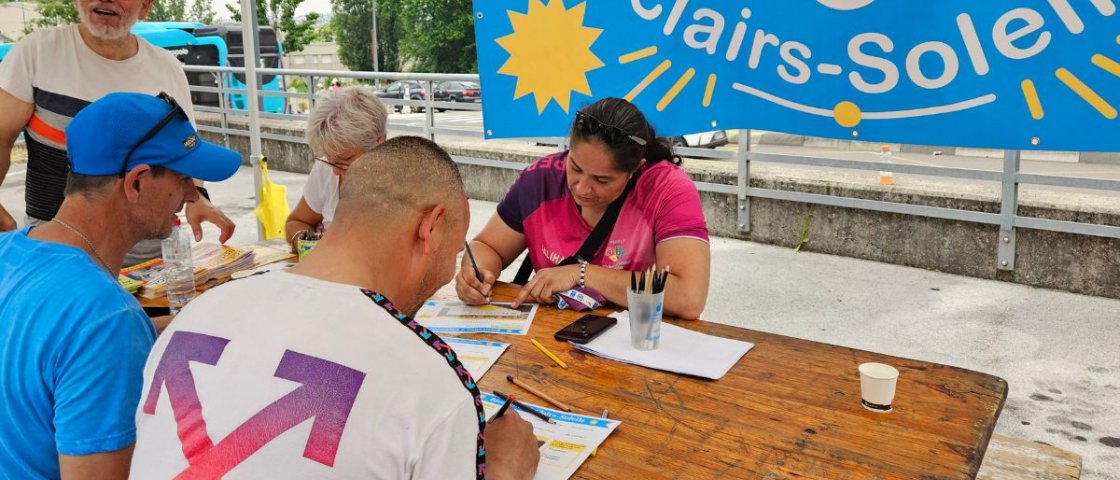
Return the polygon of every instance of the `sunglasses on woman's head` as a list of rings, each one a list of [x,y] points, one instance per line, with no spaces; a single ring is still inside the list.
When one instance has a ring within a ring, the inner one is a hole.
[[[128,170],[128,165],[132,155],[139,146],[156,136],[160,131],[178,115],[189,121],[189,117],[175,99],[165,92],[160,92],[157,97],[172,106],[171,110],[158,122],[150,129],[135,143],[130,148],[123,161],[119,177],[124,178]]]
[[[641,146],[646,146],[646,140],[634,135],[615,125],[603,122],[588,114],[582,111],[578,111],[576,115],[575,125],[577,130],[585,134],[594,135],[602,135],[611,144],[618,144],[627,139],[628,139]]]

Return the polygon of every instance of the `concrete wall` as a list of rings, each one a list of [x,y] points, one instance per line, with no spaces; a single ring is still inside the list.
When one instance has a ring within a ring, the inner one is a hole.
[[[820,252],[1087,294],[1120,298],[1120,240],[1018,228],[1016,270],[1007,272],[996,269],[998,226],[854,209],[754,198],[750,202],[750,233],[739,232],[735,195],[700,193],[711,234]],[[855,174],[840,173],[808,176],[795,170],[775,168],[752,168],[751,187],[784,190],[994,213],[999,213],[998,187],[970,187],[943,181],[903,188],[881,189]],[[1042,192],[1034,194],[1021,194],[1020,215],[1043,218],[1120,226],[1120,207],[1092,196]],[[454,155],[504,160],[527,164],[554,149],[510,146],[496,142],[437,140]],[[463,165],[462,172],[471,198],[498,201],[519,174],[513,170]],[[311,166],[311,153],[305,144],[265,140],[263,148],[273,170],[308,172]],[[734,185],[738,178],[734,162],[686,160],[685,168],[695,181]],[[302,123],[268,121],[262,132],[302,137]],[[231,137],[231,147],[244,153],[249,150],[247,137]],[[220,142],[222,137],[207,133],[206,139]],[[199,118],[201,124],[216,124],[211,118]]]

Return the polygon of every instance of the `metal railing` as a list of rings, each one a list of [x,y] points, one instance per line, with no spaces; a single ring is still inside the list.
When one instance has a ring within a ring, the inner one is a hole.
[[[738,181],[733,185],[704,182],[694,182],[700,191],[737,196],[738,228],[743,233],[750,232],[750,200],[760,198],[918,216],[999,226],[997,269],[1014,270],[1016,229],[1024,228],[1120,239],[1120,227],[1116,226],[1029,217],[1018,215],[1020,185],[1041,185],[1111,191],[1120,191],[1120,181],[1103,179],[1027,174],[1021,171],[1020,151],[1005,151],[1002,171],[911,165],[892,163],[889,168],[892,172],[947,178],[1000,182],[1001,188],[999,213],[994,213],[775,189],[750,187],[750,169],[753,162],[833,168],[864,171],[882,171],[885,165],[877,162],[810,156],[754,152],[750,150],[750,130],[739,130],[739,147],[736,151],[693,148],[674,148],[685,157],[736,161],[738,166]],[[382,99],[387,105],[422,109],[424,116],[420,126],[402,123],[391,117],[388,126],[390,130],[420,134],[432,140],[437,134],[485,138],[483,130],[439,127],[435,120],[435,109],[481,111],[481,104],[434,101],[434,86],[439,82],[449,80],[478,82],[478,74],[430,74],[327,71],[326,70],[257,69],[260,74],[305,77],[310,90],[306,93],[288,92],[260,92],[260,94],[307,100],[313,108],[316,97],[315,78],[336,77],[378,81],[414,80],[423,83],[426,93],[422,99]],[[193,91],[217,93],[222,100],[220,107],[194,107],[199,110],[221,114],[221,128],[199,126],[200,130],[218,133],[228,140],[229,135],[250,135],[246,130],[229,129],[228,116],[239,114],[226,108],[225,94],[247,94],[245,90],[222,88],[221,75],[217,75],[218,88],[192,87]],[[526,167],[523,163],[462,156],[452,156],[457,163],[487,167],[520,170]],[[184,66],[185,71],[243,73],[242,68]],[[300,143],[306,141],[301,137],[261,133],[261,138]],[[307,120],[307,114],[265,114],[260,117],[287,120]],[[566,149],[566,139],[558,137],[520,139],[532,142],[552,143]]]

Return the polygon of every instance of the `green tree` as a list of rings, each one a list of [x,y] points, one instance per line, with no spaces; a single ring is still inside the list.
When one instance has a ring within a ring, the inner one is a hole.
[[[47,27],[70,24],[74,24],[79,22],[79,17],[78,12],[74,4],[71,0],[35,0],[36,8],[41,16],[28,26],[28,34],[34,27]]]
[[[332,6],[335,40],[338,44],[340,61],[352,71],[373,71],[373,65],[370,45],[371,15],[372,0],[334,0]],[[399,71],[402,62],[399,49],[402,39],[401,17],[399,13],[402,7],[403,0],[376,0],[378,26],[377,33],[379,71]]]
[[[287,82],[288,88],[304,94],[308,92],[308,86],[306,82],[303,77],[297,76],[289,76]]]
[[[256,0],[258,24],[271,26],[280,36],[283,50],[288,53],[300,51],[316,37],[314,26],[319,17],[319,13],[310,13],[301,21],[295,20],[295,10],[303,0]],[[241,22],[241,10],[230,5],[225,6],[235,21]]]
[[[151,8],[146,19],[148,21],[183,21],[186,17],[186,0],[153,0]]]
[[[415,62],[413,66],[413,71],[435,73],[472,73],[478,70],[475,43],[474,18],[471,0],[402,0],[401,16],[409,34],[402,46],[403,53]]]
[[[216,12],[213,9],[209,0],[195,0],[192,5],[187,15],[187,19],[203,23],[209,25],[213,24],[216,16]]]
[[[324,42],[334,42],[336,37],[337,37],[335,23],[332,21],[321,26],[315,33],[315,41]]]

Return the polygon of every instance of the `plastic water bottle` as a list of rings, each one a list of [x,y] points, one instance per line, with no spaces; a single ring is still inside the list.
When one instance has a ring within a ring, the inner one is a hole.
[[[892,164],[892,157],[891,146],[887,144],[880,145],[880,154],[879,152],[880,161],[885,164]],[[889,171],[879,171],[879,184],[882,186],[891,187],[894,183],[893,173]]]
[[[193,261],[191,255],[191,241],[189,229],[182,226],[179,220],[176,221],[170,236],[162,241],[161,246],[162,250],[163,270],[171,315],[176,315],[195,295],[195,287]]]

